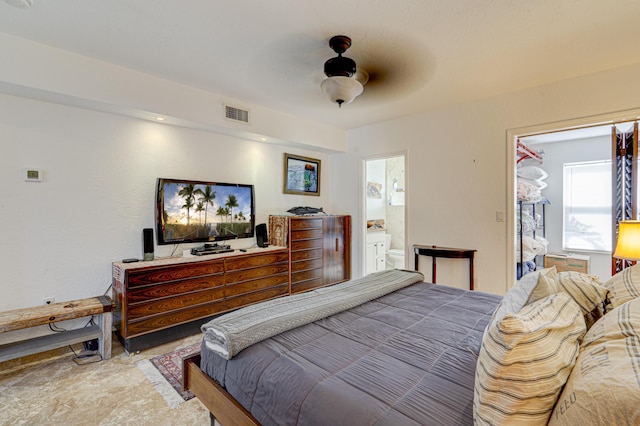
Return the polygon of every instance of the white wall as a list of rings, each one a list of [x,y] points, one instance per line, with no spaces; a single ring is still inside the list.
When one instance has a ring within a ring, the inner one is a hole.
[[[1,310],[41,304],[43,297],[54,296],[58,301],[104,294],[111,280],[111,261],[141,256],[141,229],[153,226],[155,180],[159,177],[206,179],[256,184],[257,223],[296,205],[323,206],[327,212],[353,215],[352,276],[360,277],[364,222],[363,159],[406,153],[407,244],[431,244],[476,249],[476,289],[501,294],[512,284],[508,265],[513,262],[514,241],[509,237],[514,221],[508,214],[506,222],[496,222],[496,211],[508,212],[513,198],[510,189],[508,133],[520,128],[550,129],[559,121],[592,122],[594,115],[605,114],[615,117],[640,106],[640,64],[483,100],[444,108],[348,131],[345,154],[321,154],[316,142],[328,135],[328,152],[342,149],[342,132],[320,126],[307,127],[305,122],[292,123],[284,116],[271,121],[282,124],[263,127],[285,141],[305,142],[305,133],[314,140],[305,148],[292,148],[249,141],[224,134],[175,127],[94,111],[96,102],[122,103],[132,109],[142,101],[144,109],[171,104],[172,115],[198,122],[205,120],[202,110],[194,110],[190,100],[202,106],[221,99],[149,77],[145,90],[129,94],[136,99],[115,97],[107,89],[119,86],[112,79],[124,79],[124,88],[147,79],[141,75],[101,64],[6,36],[0,44],[16,61],[6,61],[0,73],[0,91],[11,92],[26,84],[35,90],[17,90],[29,97],[51,94],[57,89],[91,102],[83,109],[0,94],[0,132],[2,136],[0,212],[4,239],[0,249],[3,269]],[[321,198],[282,195],[282,153],[286,151],[321,159],[323,166]],[[101,92],[91,80],[74,86],[72,78],[62,73],[23,72],[44,67],[48,62],[71,73],[75,64],[92,70],[112,82]],[[439,282],[466,287],[468,269],[458,260],[438,261]],[[42,183],[23,182],[19,171],[24,167],[42,168],[45,177]],[[179,101],[184,110],[165,100],[184,89],[187,95]],[[169,255],[171,247],[160,247],[157,256]]]
[[[543,162],[540,166],[550,175],[545,181],[549,186],[541,192],[551,203],[545,207],[545,222],[546,238],[549,242],[548,252],[553,253],[563,253],[562,246],[563,214],[563,165],[567,163],[593,161],[611,159],[611,136],[606,136],[578,140],[528,145],[533,149],[538,150],[542,149],[545,153]],[[576,252],[590,257],[590,263],[591,273],[600,277],[603,282],[611,277],[611,253]]]
[[[142,228],[154,227],[156,179],[160,177],[255,184],[256,223],[266,222],[269,214],[279,214],[296,205],[330,206],[332,158],[327,154],[249,141],[228,136],[170,126],[98,112],[0,94],[0,133],[3,137],[0,158],[0,221],[2,225],[0,252],[2,271],[0,311],[43,304],[43,297],[52,296],[61,301],[100,295],[106,292],[111,282],[111,263],[129,257],[142,258]],[[320,197],[289,195],[282,192],[283,156],[284,151],[321,159],[323,170]],[[25,182],[20,172],[25,167],[42,169],[44,178],[41,183]],[[174,246],[156,246],[156,256],[162,257],[170,254]],[[231,241],[233,248],[254,244],[252,240]]]
[[[506,215],[506,222],[496,222],[496,211],[513,211],[513,194],[509,194],[510,183],[509,163],[513,169],[513,158],[508,157],[507,133],[522,128],[541,130],[558,128],[560,121],[569,120],[574,124],[593,122],[593,116],[604,114],[613,117],[627,115],[625,111],[640,107],[640,85],[635,84],[640,77],[640,64],[479,101],[450,107],[353,130],[347,136],[348,151],[344,154],[337,154],[333,161],[334,201],[357,218],[363,203],[352,195],[359,192],[357,166],[361,158],[407,150],[407,245],[428,244],[476,249],[476,289],[501,294],[513,283],[514,275],[508,272],[513,259],[515,240],[509,237],[509,228],[513,229],[513,218]],[[438,282],[464,287],[468,282],[467,268],[459,260],[446,262],[438,261]],[[362,238],[361,229],[354,229],[353,238]],[[353,244],[357,251],[362,244]]]

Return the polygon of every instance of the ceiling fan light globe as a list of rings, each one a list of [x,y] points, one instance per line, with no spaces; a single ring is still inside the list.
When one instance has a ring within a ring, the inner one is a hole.
[[[329,77],[322,81],[321,86],[322,89],[332,102],[338,103],[339,105],[352,103],[351,102],[363,92],[363,85],[358,81],[352,78],[341,76],[337,76],[335,77]]]

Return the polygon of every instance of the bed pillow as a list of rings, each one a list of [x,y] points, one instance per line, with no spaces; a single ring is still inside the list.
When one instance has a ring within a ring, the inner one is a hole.
[[[521,310],[525,305],[529,304],[548,296],[556,292],[557,271],[555,266],[535,271],[527,274],[517,281],[513,287],[509,289],[496,309],[491,319],[490,326],[499,321],[508,313],[515,313]]]
[[[599,319],[604,315],[604,308],[609,294],[609,290],[601,285],[600,280],[597,276],[573,271],[562,271],[557,274],[558,291],[564,292],[570,295],[580,308],[585,319],[587,330]]]
[[[631,267],[626,268],[616,274],[602,285],[609,290],[609,303],[607,304],[605,312],[608,312],[617,307],[629,301],[640,297],[640,263],[639,263]]]
[[[542,179],[535,180],[520,178],[522,177],[518,177],[518,181],[521,182],[525,182],[534,186],[541,190],[545,189],[549,185]]]
[[[517,179],[517,199],[520,201],[527,201],[534,202],[538,201],[542,198],[541,189],[537,185],[531,184],[521,179]]]
[[[559,398],[549,421],[549,426],[579,425],[583,426],[609,424],[607,425],[640,424],[640,299],[635,299],[616,308],[601,319],[585,335],[576,364]]]
[[[579,351],[579,341],[585,333],[584,320],[579,306],[566,293],[556,293],[526,306],[516,313],[509,313],[489,329],[481,347],[476,370],[473,407],[475,425],[499,424],[545,425],[550,416],[558,396],[572,369]]]
[[[516,172],[518,177],[531,180],[542,180],[547,178],[548,174],[545,170],[535,166],[522,166],[517,168]]]

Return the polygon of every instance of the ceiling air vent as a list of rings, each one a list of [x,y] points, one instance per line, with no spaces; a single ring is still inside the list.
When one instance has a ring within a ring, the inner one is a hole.
[[[227,105],[225,105],[225,118],[235,121],[241,122],[247,124],[249,123],[249,111],[241,109]]]

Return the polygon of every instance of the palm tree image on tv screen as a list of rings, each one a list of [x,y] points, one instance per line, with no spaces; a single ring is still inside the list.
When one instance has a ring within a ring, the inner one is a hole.
[[[158,234],[160,243],[170,243],[225,240],[239,238],[253,237],[253,185],[214,183],[166,179],[160,179],[158,186],[158,212],[162,212],[162,216],[158,222]]]

